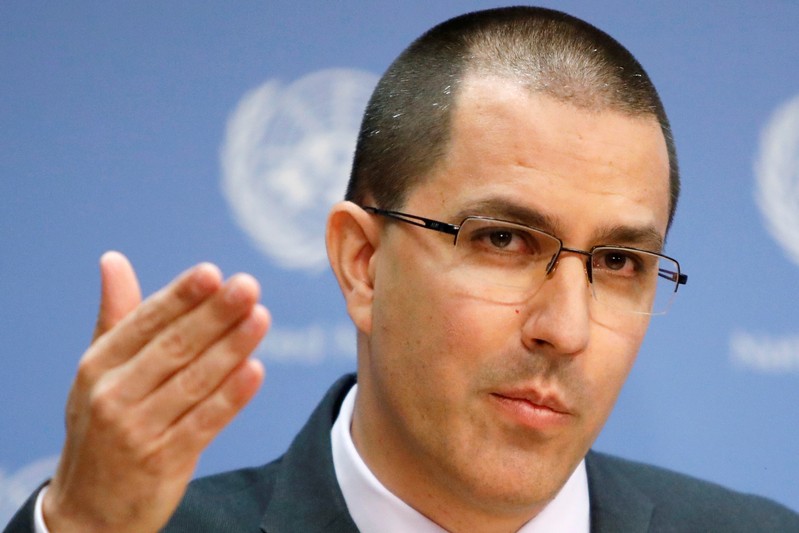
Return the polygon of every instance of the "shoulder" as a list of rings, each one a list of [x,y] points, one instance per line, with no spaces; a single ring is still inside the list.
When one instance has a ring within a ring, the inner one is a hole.
[[[282,458],[263,466],[236,470],[196,479],[190,483],[180,505],[163,531],[168,533],[203,531],[242,531],[249,530],[262,519],[272,496],[277,475]]]
[[[652,525],[688,526],[701,530],[748,531],[799,531],[799,515],[786,507],[766,498],[734,491],[717,484],[702,480],[666,469],[591,451],[586,459],[593,510],[595,499],[606,502],[613,499],[601,494],[609,486],[625,485],[643,495],[653,504]]]

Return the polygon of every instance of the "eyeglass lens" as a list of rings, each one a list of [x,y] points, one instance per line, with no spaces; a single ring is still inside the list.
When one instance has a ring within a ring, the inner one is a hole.
[[[456,237],[454,267],[468,277],[472,289],[480,297],[501,302],[514,303],[529,297],[541,287],[547,278],[547,267],[560,249],[560,241],[552,236],[525,226],[484,218],[474,217],[464,220]],[[679,267],[675,261],[654,253],[615,247],[599,247],[594,249],[585,271],[590,272],[591,288],[595,300],[610,307],[624,311],[647,314],[661,314],[667,310],[676,292]]]

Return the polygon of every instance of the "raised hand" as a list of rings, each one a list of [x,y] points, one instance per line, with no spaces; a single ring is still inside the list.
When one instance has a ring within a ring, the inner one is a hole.
[[[52,533],[104,531],[143,533],[160,529],[174,512],[191,477],[200,453],[256,393],[263,379],[264,369],[258,360],[247,358],[267,331],[270,320],[267,310],[258,303],[259,285],[247,274],[238,274],[225,281],[216,267],[204,263],[187,271],[142,303],[136,275],[124,255],[111,251],[101,258],[102,292],[97,326],[92,344],[82,358],[68,400],[66,414],[67,434],[59,465],[43,501],[44,520]]]

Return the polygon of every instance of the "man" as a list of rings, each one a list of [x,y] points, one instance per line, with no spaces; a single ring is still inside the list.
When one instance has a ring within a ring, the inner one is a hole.
[[[411,45],[384,74],[365,113],[346,200],[331,210],[327,234],[328,254],[358,334],[358,373],[335,384],[284,457],[267,466],[209,477],[187,485],[200,451],[252,396],[262,380],[263,368],[248,356],[268,328],[269,314],[258,303],[258,284],[243,274],[225,281],[212,265],[198,265],[142,304],[132,267],[114,252],[101,260],[103,287],[96,339],[84,356],[67,407],[68,437],[55,478],[16,517],[9,531],[30,531],[37,513],[40,531],[89,531],[285,531],[799,531],[799,516],[779,505],[665,471],[593,453],[590,448],[606,420],[638,352],[652,314],[661,312],[686,278],[676,261],[661,254],[680,190],[676,158],[666,115],[650,79],[629,53],[607,35],[565,14],[533,8],[513,8],[465,15],[439,25]]]

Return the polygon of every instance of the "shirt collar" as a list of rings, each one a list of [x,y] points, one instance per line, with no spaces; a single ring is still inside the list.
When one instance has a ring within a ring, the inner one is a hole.
[[[350,431],[357,384],[347,393],[331,432],[333,462],[336,476],[352,519],[362,533],[403,533],[410,531],[421,533],[446,533],[446,531],[393,494],[377,479],[361,458],[354,445]],[[582,460],[556,497],[534,518],[523,526],[517,533],[561,532],[566,533],[589,533],[590,527],[588,484],[584,461]]]

